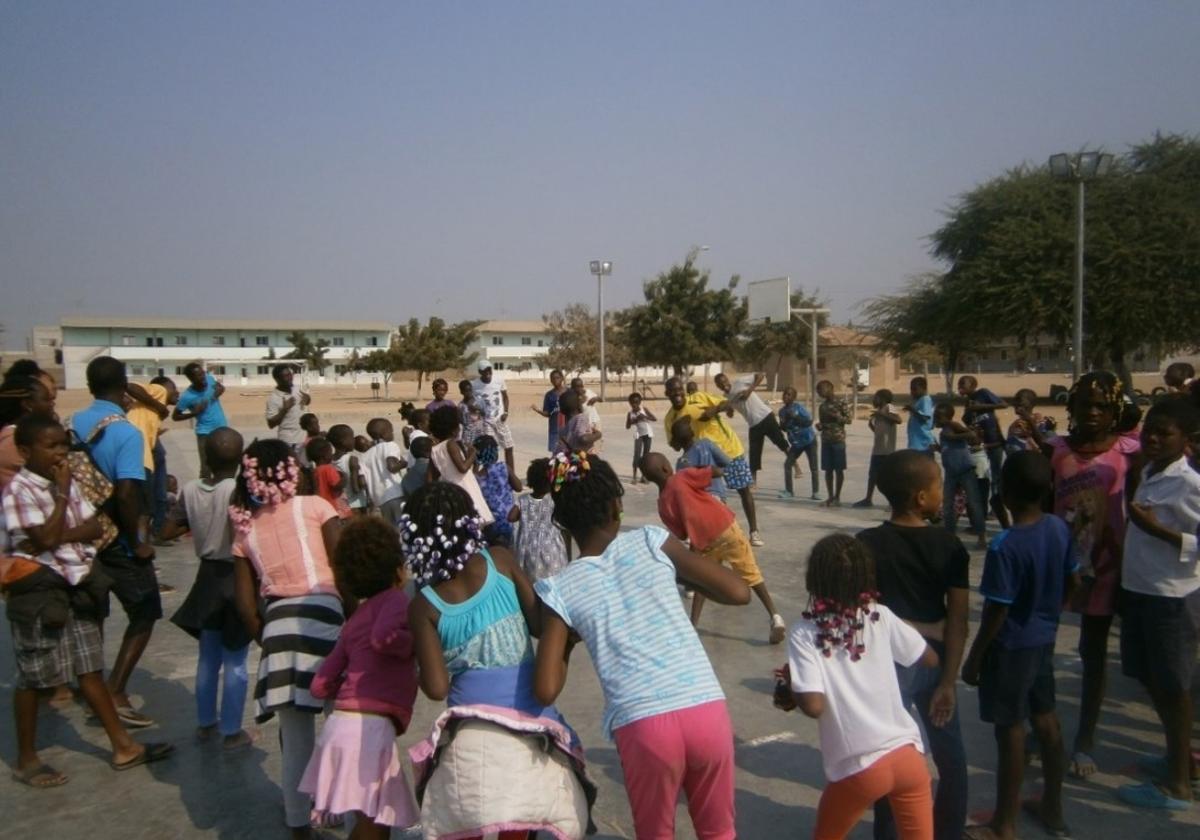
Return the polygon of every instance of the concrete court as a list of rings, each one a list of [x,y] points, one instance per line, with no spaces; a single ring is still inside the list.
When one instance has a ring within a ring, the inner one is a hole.
[[[283,838],[276,725],[263,725],[255,748],[228,757],[216,746],[194,744],[193,672],[196,653],[193,640],[166,621],[160,623],[130,690],[158,724],[137,737],[174,741],[178,753],[168,761],[120,774],[110,771],[102,729],[86,723],[82,708],[41,713],[39,737],[43,758],[72,777],[68,785],[42,792],[0,779],[0,838],[89,836],[95,840],[147,838]],[[757,601],[742,609],[708,605],[700,633],[728,696],[736,734],[738,828],[743,839],[810,836],[823,780],[815,723],[795,713],[785,714],[771,708],[772,670],[784,661],[784,649],[766,644],[767,618]],[[1137,757],[1162,751],[1162,738],[1152,711],[1136,684],[1120,675],[1113,633],[1110,686],[1095,757],[1103,771],[1089,783],[1067,782],[1066,817],[1076,837],[1200,837],[1200,807],[1182,815],[1136,812],[1115,799],[1115,787],[1127,781]],[[833,530],[859,530],[883,519],[885,510],[826,509],[809,501],[779,502],[782,456],[769,445],[757,497],[761,529],[768,544],[757,553],[778,606],[790,622],[804,608],[803,559],[811,543]],[[600,795],[594,814],[601,839],[634,837],[617,753],[600,735],[601,692],[582,647],[577,651],[560,707],[582,736]],[[974,691],[960,685],[959,696],[971,775],[970,809],[974,818],[985,818],[994,790],[995,751],[989,728],[979,722]],[[1078,630],[1069,618],[1059,635],[1058,679],[1060,710],[1068,740],[1075,726],[1080,668],[1074,650]],[[178,589],[163,597],[167,616],[181,603],[195,571],[189,540],[159,551],[161,578]],[[625,477],[633,446],[618,404],[606,408],[604,453]],[[844,496],[849,503],[862,496],[870,440],[864,423],[851,427],[849,473]],[[514,422],[519,473],[541,450],[545,421],[524,412]],[[196,458],[190,431],[181,427],[166,437],[171,468],[183,481],[195,474]],[[630,527],[656,521],[654,487],[626,485],[626,521]],[[10,644],[0,643],[0,706],[10,707],[13,666]],[[438,708],[419,697],[412,728],[401,740],[405,747],[425,732]],[[11,764],[16,751],[7,712],[0,728],[0,756]],[[116,604],[107,628],[110,663],[125,622]],[[682,804],[677,837],[694,838]],[[1035,795],[1041,783],[1034,764],[1025,793]],[[1042,836],[1038,827],[1028,820],[1020,828],[1022,837]],[[869,813],[851,836],[870,837]],[[978,581],[983,555],[972,552],[974,582]],[[649,403],[660,416],[668,409],[663,400]],[[655,430],[658,450],[665,444],[660,424]],[[974,596],[973,633],[980,604]],[[744,439],[744,423],[733,421]],[[796,489],[808,487],[807,473]]]

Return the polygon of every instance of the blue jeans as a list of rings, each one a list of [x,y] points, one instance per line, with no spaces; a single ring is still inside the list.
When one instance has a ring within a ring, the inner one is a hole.
[[[897,665],[896,672],[904,705],[918,716],[923,726],[927,748],[938,771],[934,802],[934,840],[960,840],[966,823],[968,804],[967,766],[957,706],[953,715],[944,727],[938,728],[931,723],[929,713],[931,699],[942,675],[941,667],[930,669],[918,666],[904,667]],[[884,798],[875,803],[874,837],[878,840],[893,840],[897,835],[888,800]],[[939,641],[926,640],[944,662],[945,646]]]
[[[222,736],[235,735],[241,728],[244,705],[248,687],[248,674],[246,664],[249,646],[234,650],[227,649],[222,644],[222,633],[216,630],[202,630],[200,634],[195,688],[197,708],[198,725],[204,727],[219,723],[219,730]],[[219,677],[223,669],[224,673],[219,720],[217,709],[217,700]]]
[[[956,490],[960,487],[964,488],[968,518],[971,530],[978,534],[984,534],[986,511],[982,488],[975,472],[974,462],[968,450],[948,449],[943,451],[943,525],[951,534],[955,533],[957,524],[954,502]]]

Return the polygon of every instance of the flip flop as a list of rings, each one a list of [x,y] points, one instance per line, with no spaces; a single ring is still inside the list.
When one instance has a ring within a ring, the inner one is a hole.
[[[154,742],[145,744],[142,752],[135,758],[121,763],[110,761],[110,768],[115,771],[123,771],[164,759],[174,752],[174,746],[168,743]]]
[[[29,767],[24,770],[19,770],[12,773],[13,780],[33,788],[40,789],[52,788],[66,784],[69,779],[66,775],[56,770],[48,764],[43,763],[38,765]]]
[[[130,705],[121,705],[116,707],[117,714],[120,721],[127,727],[136,729],[149,727],[154,725],[155,721],[147,716],[137,711]]]
[[[1086,780],[1099,771],[1094,760],[1087,754],[1081,751],[1077,751],[1071,756],[1070,771],[1070,775],[1074,778],[1082,780]]]
[[[1043,832],[1052,837],[1063,838],[1072,837],[1071,832],[1065,823],[1055,826],[1045,821],[1040,810],[1041,804],[1040,800],[1027,800],[1022,803],[1022,810],[1036,821]]]
[[[1155,785],[1150,783],[1122,785],[1117,789],[1117,796],[1125,803],[1141,808],[1174,811],[1189,811],[1193,805],[1192,801],[1177,799],[1168,795]]]

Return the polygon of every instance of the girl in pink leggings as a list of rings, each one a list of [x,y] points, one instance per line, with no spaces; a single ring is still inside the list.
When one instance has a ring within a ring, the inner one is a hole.
[[[534,691],[540,703],[551,704],[564,686],[570,653],[580,637],[586,643],[605,697],[603,732],[617,743],[638,840],[673,840],[677,796],[682,787],[696,834],[702,840],[735,839],[733,735],[724,696],[705,652],[677,594],[676,577],[719,603],[747,604],[751,593],[738,575],[694,553],[661,528],[651,526],[620,532],[622,485],[609,465],[599,458],[580,452],[556,455],[549,463],[556,522],[572,534],[581,555],[556,575],[538,581],[534,587],[542,602],[542,634],[538,649]]]
[[[818,720],[824,770],[828,783],[820,800],[814,837],[818,840],[839,840],[849,833],[867,808],[883,796],[889,799],[899,836],[905,840],[933,840],[931,781],[922,752],[922,739],[916,723],[902,703],[894,665],[936,667],[939,659],[920,634],[875,600],[874,562],[865,546],[848,535],[834,534],[822,539],[811,549],[805,583],[810,596],[809,608],[789,632],[788,665],[781,672],[774,702],[786,711],[798,706],[804,714]]]

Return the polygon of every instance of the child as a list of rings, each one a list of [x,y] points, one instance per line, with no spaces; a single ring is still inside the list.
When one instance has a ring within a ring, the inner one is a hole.
[[[926,453],[926,457],[934,458],[935,442],[933,430],[933,413],[934,407],[932,399],[928,394],[928,385],[925,376],[916,376],[910,382],[911,404],[901,408],[910,415],[907,422],[907,448]]]
[[[314,747],[315,717],[324,710],[324,702],[311,693],[311,682],[326,655],[333,650],[343,623],[344,597],[339,590],[329,561],[341,527],[335,510],[321,497],[295,495],[300,472],[289,446],[279,439],[259,439],[246,448],[228,512],[234,527],[235,591],[238,612],[252,638],[258,639],[261,650],[255,693],[258,723],[278,715],[285,820],[294,840],[312,839],[312,799],[298,788]],[[266,600],[265,613],[260,618],[259,599]]]
[[[957,708],[955,684],[967,640],[969,605],[969,554],[957,537],[927,523],[942,513],[942,476],[937,464],[915,450],[904,449],[883,457],[878,468],[878,486],[891,507],[891,519],[881,525],[861,532],[855,537],[867,547],[874,558],[877,599],[921,635],[939,657],[941,666],[932,669],[895,667],[902,703],[923,725],[927,743],[939,776],[934,804],[934,834],[937,839],[960,838],[966,822],[968,802],[967,763]],[[881,800],[875,808],[876,836],[894,837],[894,823],[886,800]]]
[[[483,530],[489,546],[510,547],[512,542],[512,523],[520,513],[512,495],[522,490],[521,484],[499,457],[499,444],[492,436],[482,436],[475,441],[476,459],[475,465],[476,479],[494,521]]]
[[[559,402],[566,389],[563,372],[555,368],[550,374],[551,388],[544,393],[542,404],[540,408],[535,404],[530,406],[531,410],[542,417],[547,419],[547,435],[548,451],[552,454],[556,451],[562,423],[561,411]]]
[[[1186,362],[1176,362],[1169,365],[1163,373],[1163,380],[1169,394],[1188,394],[1190,386],[1195,377],[1194,366]]]
[[[309,440],[305,447],[307,457],[312,466],[312,471],[315,493],[333,506],[341,520],[348,520],[352,514],[345,494],[346,482],[338,468],[334,464],[334,445],[324,437],[316,437]]]
[[[413,440],[410,450],[412,461],[401,482],[402,495],[406,499],[410,497],[422,486],[427,483],[431,452],[433,447],[433,442],[431,437],[427,435]]]
[[[589,425],[594,431],[601,431],[602,426],[600,414],[595,405],[600,401],[598,395],[588,389],[581,378],[577,377],[571,380],[571,389],[578,396],[581,409],[587,417]]]
[[[1008,408],[1007,404],[989,389],[980,387],[976,376],[966,375],[959,378],[956,391],[965,401],[962,423],[976,432],[982,455],[987,459],[988,475],[979,477],[986,516],[988,506],[1003,529],[1009,526],[1008,512],[1002,504],[1001,480],[1005,449],[1005,439],[1001,433],[996,411]]]
[[[674,449],[683,453],[677,460],[676,469],[701,468],[709,467],[711,478],[707,491],[722,502],[726,500],[727,486],[723,476],[725,469],[732,461],[721,448],[707,438],[697,440],[690,419],[681,416],[671,427],[670,445]]]
[[[368,514],[370,505],[355,444],[355,437],[350,426],[343,424],[338,424],[331,427],[327,434],[327,438],[334,448],[334,463],[342,479],[342,493],[352,516],[360,516]]]
[[[443,378],[436,378],[432,383],[433,399],[425,405],[425,410],[431,414],[438,409],[447,406],[454,407],[455,403],[451,400],[447,399],[448,387],[448,382]]]
[[[374,418],[367,424],[367,431],[373,442],[371,449],[363,456],[361,464],[367,492],[372,504],[386,520],[394,524],[398,521],[403,505],[400,473],[406,465],[400,445],[394,441],[394,428],[386,418]]]
[[[461,487],[467,494],[477,514],[485,525],[493,522],[493,516],[483,496],[473,470],[477,454],[474,446],[459,440],[459,413],[444,407],[433,414],[430,425],[432,436],[435,442],[430,455],[429,473],[434,481],[441,480]]]
[[[495,426],[486,419],[483,407],[477,403],[472,403],[466,409],[466,422],[460,432],[460,439],[465,444],[474,444],[476,439],[485,435],[494,437]]]
[[[337,814],[356,812],[352,840],[388,840],[392,827],[407,827],[419,821],[419,812],[403,769],[396,738],[407,730],[418,688],[412,636],[408,623],[409,600],[404,591],[404,560],[397,531],[389,522],[369,517],[348,525],[339,536],[332,563],[340,588],[360,599],[357,609],[346,622],[334,648],[318,669],[311,686],[313,697],[333,701],[333,713],[326,719],[298,789],[313,795],[316,811]]]
[[[213,431],[206,439],[207,460],[213,475],[210,480],[196,479],[184,486],[182,499],[165,528],[172,539],[190,530],[193,536],[193,548],[200,563],[190,592],[170,621],[199,641],[199,655],[196,666],[197,740],[206,741],[219,733],[226,751],[249,746],[253,739],[241,726],[248,684],[247,659],[251,638],[237,612],[234,594],[233,534],[228,511],[243,448],[242,435],[224,426]],[[223,671],[224,680],[219,716],[216,698]]]
[[[571,533],[581,555],[558,574],[534,584],[543,606],[534,689],[539,702],[552,703],[564,687],[570,654],[578,638],[585,641],[605,698],[603,729],[606,737],[616,742],[638,837],[674,837],[676,803],[681,786],[686,793],[690,815],[698,836],[723,840],[734,839],[734,765],[732,729],[724,696],[701,642],[684,612],[676,587],[677,576],[720,603],[745,605],[751,592],[734,573],[691,551],[662,528],[647,526],[621,532],[623,487],[610,466],[598,457],[558,455],[552,460],[555,521]]]
[[[530,463],[525,481],[531,492],[517,497],[519,513],[514,534],[514,553],[518,564],[530,580],[535,582],[558,573],[570,560],[570,538],[553,522],[554,504],[550,494],[549,458],[539,458]]]
[[[812,417],[808,410],[797,400],[797,393],[794,387],[788,386],[782,391],[783,403],[779,412],[779,423],[788,439],[789,447],[784,468],[784,477],[785,489],[779,493],[779,499],[794,499],[793,477],[798,477],[795,472],[800,455],[806,455],[811,475],[813,501],[819,499],[819,475],[816,462],[817,454],[816,436]]]
[[[963,681],[979,687],[980,718],[994,727],[998,753],[996,808],[989,825],[968,828],[967,838],[1015,838],[1025,764],[1025,722],[1029,720],[1040,746],[1044,783],[1041,799],[1024,807],[1052,837],[1070,835],[1062,816],[1062,787],[1066,769],[1062,734],[1055,709],[1054,646],[1063,602],[1078,581],[1078,564],[1068,528],[1060,518],[1042,513],[1043,504],[1051,491],[1052,475],[1049,462],[1038,452],[1024,452],[1013,455],[1003,467],[1004,504],[1012,511],[1013,525],[994,539],[986,556],[980,590],[985,599],[979,631],[963,667]]]
[[[951,403],[941,401],[934,410],[934,425],[941,430],[938,448],[941,454],[943,474],[943,525],[951,535],[956,532],[957,514],[955,507],[955,494],[960,488],[965,495],[970,529],[976,536],[976,549],[986,549],[986,543],[984,511],[981,489],[977,476],[975,463],[970,447],[977,440],[973,431],[954,419],[955,409]]]
[[[873,495],[878,479],[878,472],[883,459],[895,451],[897,426],[903,421],[892,404],[893,394],[889,389],[879,389],[873,396],[872,402],[873,410],[868,420],[868,425],[874,436],[873,445],[869,465],[867,489],[865,497],[854,504],[854,508],[869,508],[873,506]]]
[[[99,615],[107,609],[107,590],[96,591],[91,572],[97,549],[90,543],[103,533],[94,511],[70,476],[67,433],[54,417],[30,413],[17,422],[13,440],[24,463],[3,493],[6,553],[35,562],[41,567],[7,586],[7,605],[17,673],[13,704],[18,749],[12,779],[35,788],[55,787],[67,783],[68,777],[42,761],[35,746],[39,691],[63,685],[74,675],[85,699],[102,724],[111,746],[110,768],[120,771],[168,757],[174,747],[161,743],[139,744],[131,738],[121,722],[103,676],[103,642]]]
[[[406,448],[411,448],[412,442],[421,438],[429,436],[429,424],[430,414],[426,409],[421,408],[414,409],[410,416],[411,428],[405,429],[408,433],[405,438]]]
[[[354,438],[354,450],[361,454],[365,454],[371,448],[372,444],[370,438],[364,435],[356,435]]]
[[[923,755],[920,730],[902,703],[895,666],[936,668],[938,657],[921,636],[876,599],[873,563],[865,545],[846,534],[832,534],[817,541],[810,554],[805,574],[810,606],[789,632],[788,664],[779,674],[775,704],[786,711],[798,707],[808,717],[818,719],[822,760],[827,784],[820,798],[813,837],[821,840],[846,837],[869,805],[886,796],[903,838],[933,839],[931,781]]]
[[[840,497],[847,465],[846,450],[846,427],[852,420],[849,408],[843,400],[835,397],[833,383],[826,379],[817,383],[817,394],[822,400],[818,408],[818,422],[815,427],[821,434],[820,462],[824,473],[828,498],[824,503],[826,507],[840,507]]]
[[[769,616],[769,644],[778,644],[783,641],[786,629],[782,616],[778,614],[750,545],[731,510],[706,491],[719,467],[686,468],[674,475],[666,457],[658,453],[649,453],[642,462],[642,472],[659,490],[658,510],[660,518],[669,531],[681,540],[687,540],[690,548],[718,564],[725,563],[736,572],[761,601]],[[696,592],[693,597],[690,622],[697,627],[705,600],[702,593]]]
[[[299,420],[300,429],[304,432],[305,436],[304,447],[301,447],[301,452],[305,449],[308,443],[315,438],[322,436],[319,418],[315,413],[304,413]]]
[[[476,401],[473,392],[473,385],[472,381],[468,379],[463,379],[458,384],[461,399],[457,407],[460,415],[460,426],[465,428],[469,422],[469,413],[471,408],[476,406]]]
[[[1039,447],[1033,436],[1031,427],[1037,427],[1041,437],[1048,440],[1054,433],[1056,425],[1053,417],[1035,412],[1037,398],[1036,391],[1026,388],[1018,390],[1014,396],[1013,407],[1017,417],[1009,427],[1005,443],[1006,455],[1028,450],[1038,451]]]
[[[639,471],[642,460],[650,451],[652,443],[652,431],[651,422],[657,422],[657,417],[647,408],[643,407],[641,393],[634,392],[629,395],[628,400],[630,408],[626,421],[626,429],[635,428],[632,481],[635,485],[639,480]]]
[[[1196,533],[1200,527],[1200,475],[1187,464],[1188,441],[1200,431],[1200,412],[1186,399],[1163,399],[1148,411],[1141,433],[1141,450],[1147,461],[1129,509],[1133,527],[1126,529],[1123,553],[1121,651],[1123,673],[1139,680],[1146,687],[1165,730],[1166,755],[1143,763],[1156,783],[1122,786],[1117,793],[1125,802],[1143,807],[1183,811],[1191,808],[1200,776],[1191,755],[1190,740],[1193,715],[1191,689],[1197,654],[1197,621],[1188,610],[1200,583]]]
[[[172,474],[168,474],[166,483],[167,491],[167,504],[168,510],[172,509],[178,504],[179,498],[179,485],[177,477]]]
[[[573,390],[567,390],[560,399],[560,409],[564,422],[559,438],[558,451],[563,453],[578,452],[589,452],[602,435],[601,430],[593,427],[587,415],[584,411],[580,396]]]

